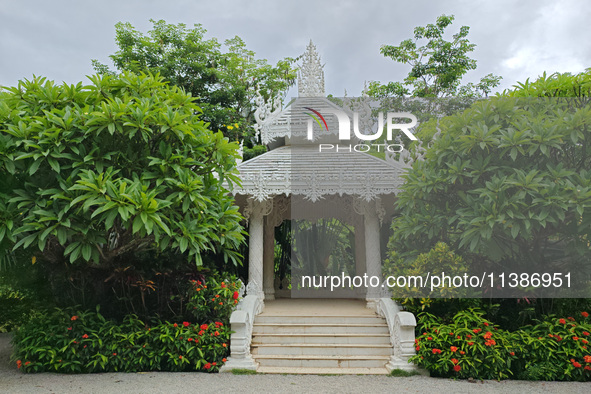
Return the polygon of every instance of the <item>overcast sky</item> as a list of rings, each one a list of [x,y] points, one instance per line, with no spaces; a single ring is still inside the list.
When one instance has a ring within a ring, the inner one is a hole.
[[[478,68],[467,75],[463,82],[473,82],[490,72],[503,77],[501,88],[506,88],[529,77],[534,78],[543,72],[580,72],[591,65],[591,2],[584,0],[454,0],[375,1],[369,0],[307,1],[251,0],[247,1],[153,0],[0,0],[0,85],[13,86],[20,79],[29,78],[34,74],[69,83],[86,80],[85,75],[92,74],[91,58],[110,64],[108,56],[116,51],[114,24],[120,21],[129,22],[144,34],[151,26],[150,19],[163,19],[169,23],[202,24],[210,36],[222,41],[237,35],[244,39],[249,49],[273,63],[284,57],[295,57],[303,53],[310,38],[315,42],[325,67],[326,91],[340,97],[346,89],[349,95],[359,95],[366,81],[376,80],[384,82],[402,80],[408,72],[408,68],[382,56],[379,51],[382,44],[398,45],[404,39],[412,37],[413,27],[432,24],[441,13],[457,17],[449,30],[453,34],[463,25],[470,26],[469,40],[477,45],[471,56],[477,60]]]

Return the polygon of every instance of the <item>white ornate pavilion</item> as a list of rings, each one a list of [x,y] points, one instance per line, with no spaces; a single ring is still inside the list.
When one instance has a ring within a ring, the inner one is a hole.
[[[266,104],[261,98],[255,115],[257,122],[255,127],[263,144],[269,147],[268,152],[238,165],[241,186],[232,191],[248,222],[249,240],[247,295],[232,316],[231,356],[225,369],[238,368],[256,369],[257,364],[250,353],[253,325],[256,316],[263,311],[265,302],[276,299],[274,248],[275,228],[285,220],[335,218],[355,229],[355,274],[381,277],[381,253],[380,230],[382,225],[387,226],[394,200],[402,181],[401,177],[406,167],[403,163],[385,160],[349,149],[333,149],[319,153],[319,144],[334,143],[337,136],[326,131],[339,129],[335,119],[327,115],[324,133],[318,133],[313,142],[305,138],[309,117],[302,116],[301,108],[312,108],[321,113],[330,113],[331,108],[339,108],[325,96],[323,67],[311,41],[304,55],[298,78],[298,99],[282,109],[279,99]],[[414,316],[407,312],[402,312],[392,300],[388,292],[369,288],[362,296],[370,307],[387,320],[393,349],[389,368],[411,369],[406,360],[414,351]],[[337,293],[314,292],[315,297],[334,298],[339,297]],[[340,297],[353,298],[351,292],[344,291]]]

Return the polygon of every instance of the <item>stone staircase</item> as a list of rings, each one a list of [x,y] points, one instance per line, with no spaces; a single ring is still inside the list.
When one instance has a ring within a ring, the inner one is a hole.
[[[254,322],[251,349],[252,356],[259,366],[256,372],[267,373],[328,374],[387,374],[386,365],[390,359],[392,352],[388,327],[386,321],[360,303],[351,304],[351,300],[346,311],[340,315],[338,306],[329,311],[315,309],[312,305],[297,311],[274,308],[266,308],[264,312],[256,317]]]

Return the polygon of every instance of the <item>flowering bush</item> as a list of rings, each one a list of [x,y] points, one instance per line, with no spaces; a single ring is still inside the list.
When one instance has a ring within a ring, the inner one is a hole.
[[[134,316],[127,316],[122,324],[117,324],[104,318],[99,312],[78,312],[57,309],[53,312],[39,315],[20,327],[14,334],[13,341],[14,349],[13,360],[19,369],[25,372],[40,372],[53,371],[67,373],[163,371],[193,371],[216,372],[223,365],[229,352],[229,343],[230,331],[228,325],[218,321],[209,323],[195,324],[186,321],[173,323],[159,321],[149,326]]]
[[[188,310],[193,313],[194,317],[201,321],[212,321],[217,320],[229,324],[229,318],[239,301],[239,291],[241,284],[235,276],[227,275],[223,275],[216,278],[216,276],[210,276],[205,279],[191,281],[192,285],[189,294]],[[223,280],[218,278],[227,277]]]
[[[423,332],[415,340],[417,354],[411,358],[412,362],[430,371],[433,376],[466,378],[499,379],[514,378],[536,380],[591,380],[591,352],[588,346],[590,340],[591,326],[588,312],[582,312],[577,320],[573,317],[561,318],[550,316],[535,326],[526,326],[515,332],[504,331],[483,317],[483,313],[475,309],[469,309],[455,315],[450,324],[441,324],[440,320],[431,314],[423,313],[419,315],[419,324]]]

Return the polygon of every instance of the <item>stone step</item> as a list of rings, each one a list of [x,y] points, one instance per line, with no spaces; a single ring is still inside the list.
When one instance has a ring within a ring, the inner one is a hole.
[[[263,314],[256,316],[256,323],[280,323],[291,324],[314,323],[319,324],[323,323],[357,324],[377,324],[384,323],[384,319],[374,314],[370,315],[328,316],[316,316],[308,315],[304,316],[298,315],[267,315]]]
[[[259,367],[257,370],[258,373],[271,374],[305,374],[328,375],[357,375],[361,374],[368,375],[385,375],[389,374],[388,370],[384,367],[380,368],[343,368],[345,367],[337,368],[318,368],[302,367],[298,368],[282,367],[270,367]]]
[[[390,335],[386,333],[382,334],[365,334],[361,333],[331,334],[287,334],[258,334],[252,337],[252,345],[261,344],[290,344],[294,343],[327,344],[345,344],[349,343],[376,344],[385,344],[390,345]]]
[[[251,352],[252,356],[259,355],[307,355],[330,356],[388,356],[392,354],[392,347],[388,344],[384,345],[378,344],[313,344],[295,343],[293,344],[265,344],[253,345]]]
[[[299,323],[295,324],[275,323],[259,323],[255,320],[253,327],[253,335],[264,334],[345,334],[352,333],[375,334],[389,334],[388,326],[385,322],[372,324],[366,324],[356,323],[352,324],[340,323],[336,324],[322,323]]]
[[[314,355],[253,355],[253,359],[258,362],[260,367],[311,368],[383,368],[390,358],[390,356],[381,355],[377,356],[363,356],[359,355],[355,356],[337,355],[328,356]]]

